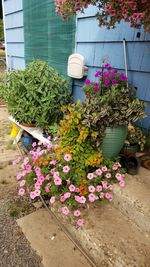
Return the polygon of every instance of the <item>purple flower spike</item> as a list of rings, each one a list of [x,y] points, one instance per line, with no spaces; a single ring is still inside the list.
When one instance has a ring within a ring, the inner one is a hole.
[[[90,85],[91,83],[91,81],[90,80],[86,80],[85,83],[86,85]]]

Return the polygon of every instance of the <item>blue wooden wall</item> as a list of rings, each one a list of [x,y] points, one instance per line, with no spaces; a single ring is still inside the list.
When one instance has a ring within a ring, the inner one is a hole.
[[[88,78],[94,80],[94,74],[99,68],[102,63],[102,58],[107,58],[108,62],[114,67],[118,69],[122,72],[124,71],[124,61],[123,46],[122,42],[124,37],[127,42],[127,55],[129,82],[138,88],[137,93],[137,97],[143,100],[148,104],[146,110],[148,117],[143,120],[140,125],[146,128],[150,128],[150,34],[145,34],[143,30],[140,30],[141,35],[140,38],[137,38],[137,34],[138,30],[130,28],[127,23],[122,23],[118,25],[116,29],[111,30],[107,30],[106,28],[98,26],[98,22],[94,15],[95,15],[96,11],[96,7],[89,7],[84,14],[79,14],[77,18],[76,41],[76,52],[81,54],[84,56],[86,65],[89,67]],[[75,100],[80,99],[84,99],[84,95],[81,89],[84,82],[84,78],[83,80],[74,80],[74,84],[73,93]]]
[[[7,0],[3,2],[4,6],[4,11],[5,27],[6,39],[7,47],[6,45],[7,53],[8,65],[9,69],[24,69],[25,67],[24,52],[24,34],[23,15],[23,11],[22,0]]]

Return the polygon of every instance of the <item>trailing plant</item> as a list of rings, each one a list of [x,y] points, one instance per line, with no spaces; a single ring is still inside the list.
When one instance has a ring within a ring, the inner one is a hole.
[[[40,196],[50,200],[50,205],[54,205],[55,201],[59,203],[59,209],[63,215],[71,215],[72,221],[76,223],[77,226],[81,226],[84,224],[83,213],[83,207],[84,205],[84,211],[89,209],[85,209],[90,203],[94,203],[97,201],[111,201],[113,197],[112,191],[114,182],[118,182],[121,188],[125,186],[124,175],[124,171],[118,162],[112,162],[108,160],[102,161],[96,169],[96,167],[90,172],[86,172],[84,178],[82,175],[74,173],[74,160],[71,154],[66,154],[60,159],[56,161],[55,154],[55,145],[49,144],[45,146],[34,142],[32,151],[30,151],[30,156],[23,159],[19,158],[13,162],[14,165],[19,164],[21,169],[17,176],[17,179],[19,183],[19,190],[18,194],[22,197],[26,194],[29,195],[32,200],[36,199]],[[82,169],[82,162],[81,167]]]
[[[56,10],[63,18],[68,19],[71,15],[75,15],[78,11],[83,12],[84,12],[85,7],[86,9],[90,4],[96,6],[98,11],[96,15],[97,15],[97,19],[99,20],[99,26],[103,25],[107,27],[108,29],[116,27],[116,23],[120,23],[122,19],[123,20],[130,23],[130,26],[139,29],[143,26],[144,26],[145,31],[150,33],[150,9],[149,0],[116,0],[118,1],[110,0],[101,0],[103,1],[95,0],[71,0],[73,1],[67,0],[55,0],[56,8]]]
[[[138,144],[141,151],[145,150],[144,149],[144,148],[146,141],[146,136],[145,136],[140,128],[132,125],[130,123],[128,126],[128,132],[127,137],[125,141],[125,144],[132,145]]]
[[[34,123],[38,126],[45,129],[51,124],[57,122],[62,118],[63,114],[61,110],[61,105],[67,104],[71,100],[68,81],[62,76],[53,68],[49,66],[46,62],[39,60],[35,60],[29,64],[25,70],[21,70],[15,71],[8,73],[6,80],[2,87],[3,93],[4,98],[7,104],[9,113],[20,123]]]

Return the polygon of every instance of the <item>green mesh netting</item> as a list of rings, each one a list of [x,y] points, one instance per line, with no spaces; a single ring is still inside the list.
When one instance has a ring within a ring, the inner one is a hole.
[[[42,59],[48,61],[50,66],[57,68],[60,73],[66,75],[67,73],[67,64],[68,56],[73,52],[75,44],[75,18],[67,22],[62,20],[62,19],[55,11],[55,6],[53,0],[23,0],[24,12],[24,24],[25,46],[25,60],[27,64],[34,58]]]

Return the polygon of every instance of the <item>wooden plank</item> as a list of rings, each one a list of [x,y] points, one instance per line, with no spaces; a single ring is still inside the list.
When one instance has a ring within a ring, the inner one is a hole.
[[[140,41],[149,40],[150,42],[150,34],[146,34],[142,29],[140,30],[135,29],[130,27],[128,23],[123,22],[117,25],[118,26],[114,29],[109,30],[104,27],[99,27],[98,24],[96,17],[84,17],[86,18],[81,18],[77,20],[77,42],[98,42],[121,41],[122,41],[124,37],[127,41]],[[139,32],[139,30],[141,34],[140,38],[137,38],[137,32]]]
[[[20,57],[19,59],[19,57],[9,56],[8,57],[8,65],[9,69],[20,70],[18,69],[22,70],[25,69],[25,59]]]
[[[7,43],[23,43],[24,41],[24,28],[15,28],[13,29],[6,29],[6,35]]]
[[[5,15],[16,12],[23,9],[23,0],[6,0],[8,1],[4,1],[4,3]]]
[[[21,27],[25,26],[23,24],[23,11],[19,11],[16,13],[8,15],[5,17],[5,21],[6,29],[11,28]]]

